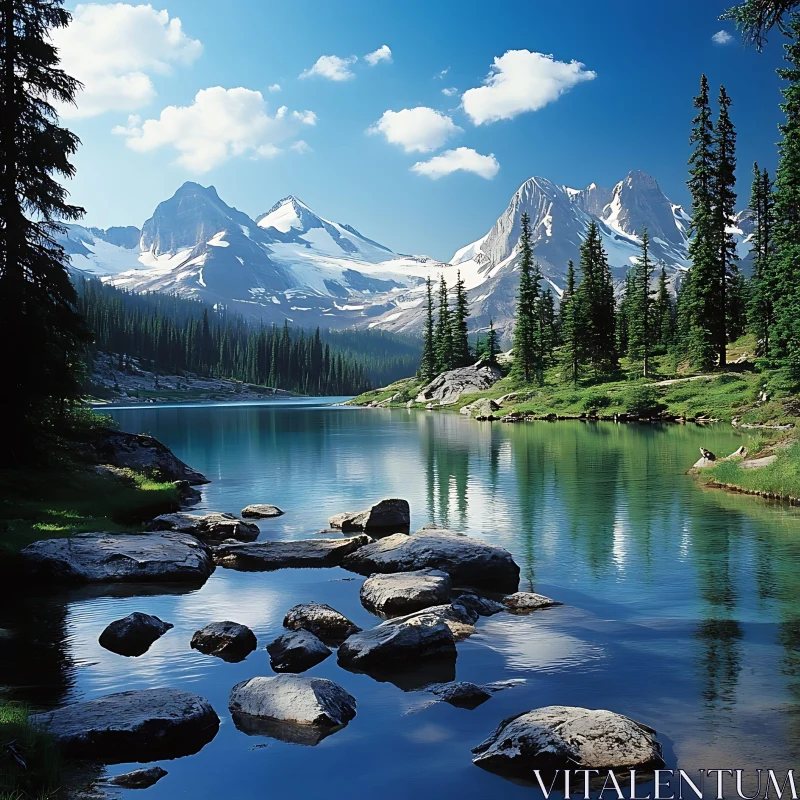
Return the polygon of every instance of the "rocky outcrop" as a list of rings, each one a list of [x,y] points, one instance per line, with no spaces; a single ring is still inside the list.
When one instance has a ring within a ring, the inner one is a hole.
[[[283,621],[284,627],[294,631],[304,630],[309,631],[327,644],[338,645],[352,634],[360,632],[360,628],[339,612],[325,604],[311,602],[296,605],[288,611]]]
[[[449,575],[443,571],[426,569],[417,571],[389,574],[375,574],[368,578],[361,587],[360,598],[363,605],[369,610],[389,616],[407,614],[427,607],[441,605],[448,601],[451,589],[451,580]]]
[[[204,582],[215,568],[208,547],[190,535],[176,532],[160,532],[137,534],[99,533],[78,534],[70,538],[41,540],[33,543],[21,551],[23,561],[33,578],[68,583],[115,582]]]
[[[560,605],[561,603],[543,595],[531,592],[517,592],[507,596],[502,600],[503,604],[510,612],[520,614],[528,613],[533,611]]]
[[[402,499],[391,498],[381,500],[369,509],[358,512],[345,512],[329,517],[329,524],[331,528],[340,529],[344,532],[362,531],[367,532],[408,531],[410,524],[410,510],[408,502]]]
[[[228,662],[240,662],[257,647],[257,640],[255,635],[247,626],[230,621],[222,621],[209,624],[194,633],[190,642],[190,646],[202,653],[216,656]]]
[[[260,541],[251,543],[225,542],[213,549],[213,556],[216,564],[224,567],[245,571],[265,571],[291,567],[328,567],[340,565],[344,557],[372,541],[370,537],[363,534],[349,538],[284,541]]]
[[[449,683],[432,685],[426,688],[441,700],[457,707],[473,709],[482,704],[492,696],[492,692],[485,688],[469,682],[460,681]]]
[[[49,734],[67,758],[84,759],[109,763],[143,762],[180,757],[196,753],[216,735],[220,720],[206,699],[189,692],[166,688],[116,693],[30,717],[31,724]]]
[[[314,634],[306,630],[287,632],[271,642],[266,648],[270,656],[270,662],[274,672],[281,672],[298,673],[303,672],[324,660],[331,654],[331,650]]]
[[[146,789],[153,785],[168,774],[166,770],[158,766],[149,768],[136,770],[115,776],[110,779],[109,783],[115,786],[128,789]]]
[[[460,396],[487,390],[503,376],[499,367],[480,361],[471,366],[459,368],[442,373],[421,390],[415,399],[416,403],[429,403],[437,400],[439,405],[448,405],[457,402]]]
[[[106,649],[118,654],[126,656],[139,656],[145,653],[155,641],[174,626],[170,623],[163,621],[157,617],[139,612],[134,613],[112,622],[104,629],[99,638],[100,645]]]
[[[460,413],[480,421],[499,419],[501,415],[497,413],[500,408],[500,404],[491,398],[481,398],[461,408]]]
[[[535,769],[597,769],[602,770],[656,767],[662,765],[661,746],[656,739],[654,730],[626,717],[609,711],[560,706],[552,706],[534,710],[504,720],[490,737],[473,749],[473,763],[494,772],[523,776]]]
[[[742,469],[759,469],[768,466],[776,461],[778,455],[774,454],[742,461],[740,465]]]
[[[184,512],[178,512],[158,516],[148,524],[148,529],[156,531],[173,530],[189,534],[207,542],[221,542],[227,539],[234,539],[242,541],[254,541],[259,535],[259,529],[257,525],[245,522],[231,514],[215,512],[206,514],[195,514]]]
[[[437,621],[442,621],[450,630],[456,642],[470,637],[475,631],[474,624],[478,620],[478,615],[459,604],[454,603],[429,607],[401,617],[392,618],[391,622],[413,624],[432,624]]]
[[[446,571],[456,585],[479,587],[504,591],[516,591],[519,580],[519,568],[508,551],[501,547],[479,540],[460,535],[448,530],[426,527],[410,535],[395,534],[361,547],[343,559],[342,564],[344,568],[361,574],[405,572],[427,569]]]
[[[283,515],[283,511],[274,505],[262,504],[251,504],[242,509],[241,513],[242,517],[251,518],[270,518]]]

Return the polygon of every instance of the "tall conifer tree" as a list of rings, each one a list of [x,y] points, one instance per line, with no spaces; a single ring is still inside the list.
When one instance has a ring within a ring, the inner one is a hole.
[[[519,242],[520,256],[519,266],[520,277],[517,301],[517,310],[513,341],[513,357],[512,376],[527,383],[536,377],[536,327],[535,314],[538,297],[538,288],[534,276],[535,266],[533,256],[529,214],[525,211],[521,217],[521,233]]]
[[[432,283],[429,276],[426,281],[426,310],[423,335],[423,346],[421,362],[418,375],[421,379],[427,382],[431,381],[436,375],[436,370],[437,362],[434,339],[433,304]]]
[[[562,296],[559,310],[561,339],[562,343],[560,355],[560,362],[564,377],[573,383],[577,384],[579,373],[582,337],[580,307],[576,292],[575,272],[574,263],[569,260],[565,288]]]
[[[773,323],[774,313],[775,285],[772,273],[773,265],[772,223],[773,209],[772,183],[766,169],[760,170],[758,164],[754,162],[749,209],[753,216],[753,232],[751,241],[753,258],[752,288],[748,313],[749,325],[757,340],[757,355],[768,359],[770,355],[770,330]]]
[[[456,298],[455,307],[451,315],[451,337],[453,353],[453,366],[467,366],[471,360],[468,333],[467,319],[470,315],[466,292],[465,283],[459,270],[455,287]]]
[[[630,294],[627,310],[627,327],[628,331],[627,352],[629,358],[632,362],[641,365],[641,375],[648,378],[653,342],[654,344],[653,305],[650,290],[650,278],[652,267],[649,255],[649,237],[646,229],[643,229],[641,237],[641,252],[633,268],[629,286]]]
[[[453,346],[449,304],[448,289],[444,276],[440,275],[438,317],[434,332],[436,355],[436,370],[440,373],[453,368]]]

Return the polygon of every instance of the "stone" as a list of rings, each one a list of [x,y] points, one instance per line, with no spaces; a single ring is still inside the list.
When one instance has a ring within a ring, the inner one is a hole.
[[[157,517],[148,524],[148,530],[173,530],[192,535],[204,541],[218,543],[227,539],[234,539],[242,541],[253,541],[258,538],[260,532],[258,526],[252,523],[247,523],[231,514],[215,512],[206,514],[194,514],[186,512],[178,512],[162,515]]]
[[[244,508],[241,512],[242,517],[253,518],[270,518],[283,515],[283,511],[274,505],[262,504],[251,504]]]
[[[494,400],[490,398],[481,398],[461,408],[459,413],[478,420],[491,420],[500,418],[495,414],[500,410],[500,405]]]
[[[757,469],[765,467],[775,462],[777,455],[774,454],[766,456],[742,461],[740,465],[742,469]]]
[[[478,595],[474,593],[462,593],[456,598],[455,602],[463,606],[469,611],[473,612],[479,616],[490,616],[499,612],[506,610],[506,607],[501,603],[492,599]]]
[[[153,785],[169,773],[159,766],[149,768],[136,770],[113,777],[109,782],[113,785],[128,789],[146,789]]]
[[[155,641],[170,629],[174,627],[171,623],[165,622],[157,617],[139,612],[134,613],[112,622],[104,629],[99,638],[99,644],[106,649],[118,654],[126,656],[139,656],[145,653]]]
[[[344,557],[373,540],[369,537],[363,534],[349,538],[284,541],[261,541],[249,543],[232,542],[224,542],[212,550],[215,563],[223,567],[246,571],[265,571],[291,567],[330,567],[340,565]]]
[[[517,592],[507,596],[502,601],[504,606],[513,613],[527,613],[533,611],[560,605],[561,603],[543,595],[531,592]]]
[[[502,591],[516,591],[519,581],[519,568],[508,551],[497,545],[460,535],[446,529],[424,528],[412,534],[394,534],[365,545],[343,559],[342,566],[346,569],[361,574],[406,572],[424,569],[435,569],[447,572],[456,585],[480,587]]]
[[[257,640],[255,634],[247,626],[230,621],[222,621],[209,624],[194,633],[190,642],[190,646],[202,653],[216,656],[228,662],[240,662],[257,647]]]
[[[428,689],[441,700],[457,707],[473,709],[487,700],[492,696],[492,692],[473,683],[462,681],[449,683],[431,685]]]
[[[180,757],[196,753],[215,737],[219,726],[219,718],[207,700],[193,693],[169,688],[157,688],[116,693],[30,717],[31,724],[49,734],[66,757],[112,763],[143,762]]]
[[[701,458],[692,466],[696,469],[709,466],[717,460],[715,454],[705,448],[700,447]]]
[[[443,571],[426,569],[408,572],[389,574],[375,574],[368,578],[361,587],[360,598],[363,605],[369,610],[388,615],[402,615],[431,606],[441,605],[448,601],[451,589],[451,580],[449,575]]]
[[[377,531],[408,531],[410,524],[410,510],[408,502],[401,499],[392,498],[381,500],[369,509],[358,512],[345,512],[329,517],[329,527],[340,529],[344,532],[362,531],[366,532]]]
[[[360,632],[360,628],[339,612],[326,604],[310,602],[296,605],[288,611],[283,621],[283,626],[291,630],[307,630],[327,644],[339,644],[352,634]]]
[[[493,734],[474,749],[473,763],[484,768],[501,774],[528,775],[535,769],[547,770],[566,769],[597,769],[601,770],[655,768],[663,764],[661,744],[656,740],[654,730],[629,718],[609,711],[560,706],[551,706],[533,710],[504,720]]]
[[[274,672],[281,672],[298,673],[303,672],[321,662],[331,655],[331,651],[317,636],[306,630],[287,632],[269,644],[266,648],[270,656],[270,662]]]
[[[442,373],[421,390],[414,400],[419,403],[427,403],[438,400],[440,405],[447,405],[457,402],[460,396],[464,394],[473,394],[488,389],[502,377],[501,369],[484,361],[480,361],[471,366],[454,369]]]
[[[478,615],[459,604],[455,603],[429,607],[401,617],[396,617],[389,621],[400,623],[419,624],[423,622],[431,623],[435,621],[442,621],[450,630],[456,642],[466,639],[475,632],[474,623],[478,620]]]
[[[33,578],[68,583],[119,582],[190,582],[202,584],[215,569],[208,546],[189,535],[177,532],[161,532],[129,534],[97,532],[78,534],[68,538],[40,540],[29,545],[19,554]]]

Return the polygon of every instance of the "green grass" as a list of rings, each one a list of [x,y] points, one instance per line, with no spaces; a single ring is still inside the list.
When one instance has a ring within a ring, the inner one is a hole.
[[[0,558],[14,554],[33,541],[44,538],[57,538],[88,531],[125,531],[141,529],[142,522],[160,514],[180,508],[178,492],[173,483],[156,481],[126,470],[126,480],[97,474],[82,468],[66,466],[44,470],[0,471]]]
[[[29,723],[27,707],[16,703],[0,702],[0,800],[25,800],[29,798],[39,800],[54,797],[60,785],[62,762],[55,744],[51,738],[37,730]],[[13,758],[7,747],[10,743],[25,765]]]

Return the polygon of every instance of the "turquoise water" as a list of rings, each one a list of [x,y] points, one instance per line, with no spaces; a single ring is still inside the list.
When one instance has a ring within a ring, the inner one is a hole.
[[[522,569],[522,589],[535,589],[566,604],[531,616],[499,615],[479,620],[477,634],[459,645],[455,678],[477,682],[525,679],[472,711],[454,708],[414,689],[430,680],[455,676],[407,674],[400,686],[343,671],[332,657],[308,672],[338,682],[358,699],[358,716],[346,727],[311,748],[238,732],[226,709],[232,685],[251,676],[273,674],[264,648],[280,631],[284,612],[294,604],[311,600],[329,603],[365,628],[377,622],[358,602],[360,577],[339,569],[247,573],[218,569],[201,590],[89,589],[38,597],[0,612],[0,623],[21,641],[0,664],[0,682],[33,705],[54,705],[132,688],[182,686],[209,698],[223,722],[217,737],[197,755],[162,764],[170,774],[146,792],[149,798],[374,797],[524,797],[532,791],[472,766],[469,752],[506,717],[543,705],[562,704],[612,709],[656,728],[670,768],[795,768],[800,754],[800,514],[760,500],[700,489],[685,473],[703,446],[723,455],[747,441],[727,427],[546,423],[508,425],[474,422],[453,414],[327,407],[317,400],[246,406],[143,407],[111,411],[124,430],[152,433],[211,479],[197,508],[238,513],[248,503],[276,503],[286,514],[260,523],[263,539],[303,538],[327,526],[327,517],[392,495],[409,499],[413,530],[430,521],[500,544],[511,551]],[[156,614],[175,626],[141,658],[127,659],[101,649],[96,639],[107,623],[136,610]],[[189,649],[191,634],[205,624],[222,618],[248,624],[258,636],[259,648],[242,663],[232,665]],[[132,765],[116,765],[109,773],[127,772]]]

